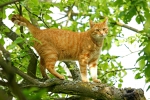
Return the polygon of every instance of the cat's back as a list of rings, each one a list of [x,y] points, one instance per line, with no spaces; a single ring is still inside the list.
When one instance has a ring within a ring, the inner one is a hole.
[[[75,40],[80,38],[80,33],[74,32],[69,30],[59,29],[44,29],[44,31],[43,29],[41,34],[43,39],[49,41],[61,42],[62,44],[62,42],[73,41],[75,38]]]
[[[70,59],[77,59],[78,54],[80,51],[80,45],[81,39],[80,34],[82,33],[73,32],[68,30],[58,29],[44,29],[46,30],[42,30],[40,34],[42,34],[42,36],[40,37],[42,40],[43,41],[49,46],[47,47],[51,47],[55,49],[55,51],[56,49],[59,55],[59,60]]]

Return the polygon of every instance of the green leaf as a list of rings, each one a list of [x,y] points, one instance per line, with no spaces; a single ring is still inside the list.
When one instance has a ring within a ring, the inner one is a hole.
[[[136,79],[140,79],[144,77],[140,75],[142,74],[141,73],[137,73],[134,78]]]
[[[10,30],[8,28],[4,27],[3,32],[10,32]]]
[[[145,14],[146,20],[146,21],[144,25],[144,30],[147,32],[149,32],[150,28],[150,16],[149,18],[150,14],[148,13]]]
[[[139,61],[139,65],[140,69],[143,69],[145,66],[145,61],[146,60],[142,59]]]
[[[114,76],[114,73],[108,73],[108,77],[110,77]]]
[[[13,42],[17,44],[17,43],[21,43],[25,41],[24,40],[22,37],[19,37]]]
[[[115,67],[112,61],[111,63],[111,67],[114,68]]]
[[[144,17],[142,15],[138,15],[137,17],[136,15],[136,22],[139,24],[143,22],[144,21]]]
[[[109,68],[107,67],[109,67],[107,62],[106,61],[103,65],[102,69],[105,71]]]
[[[145,76],[149,78],[150,78],[150,65],[147,65],[146,69],[145,67]]]
[[[10,50],[15,48],[16,46],[16,44],[14,43],[10,44],[12,45],[7,46],[7,49]]]
[[[123,82],[123,78],[122,80],[120,77],[119,82]]]
[[[118,87],[121,88],[122,86],[121,82],[119,85],[118,83]]]
[[[147,92],[150,88],[150,84],[146,90]]]
[[[119,6],[123,4],[123,0],[117,0],[114,2],[114,6]]]
[[[5,44],[5,42],[3,38],[0,39],[0,44],[3,45]]]
[[[140,56],[136,61],[136,63],[143,59],[145,59],[145,56]]]
[[[144,49],[144,52],[148,55],[150,56],[150,42],[149,42]]]

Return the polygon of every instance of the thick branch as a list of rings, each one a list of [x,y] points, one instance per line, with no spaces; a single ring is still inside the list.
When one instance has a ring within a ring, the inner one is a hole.
[[[73,80],[79,80],[77,81],[81,80],[80,72],[78,67],[76,63],[77,62],[69,61],[64,61],[64,62],[70,71],[72,76]]]
[[[87,83],[76,81],[61,80],[57,79],[50,79],[45,82],[39,85],[34,85],[34,86],[42,88],[41,87],[48,89],[48,91],[50,91],[54,93],[63,93],[67,94],[83,96],[84,97],[89,97],[98,100],[146,100],[144,96],[144,94],[143,90],[139,89],[133,89],[129,88],[125,89],[118,89],[114,87],[111,87],[105,84],[95,83]],[[47,84],[46,87],[45,86],[45,84]],[[32,84],[31,87],[33,86]],[[29,85],[28,86],[29,88]]]
[[[8,86],[8,83],[6,82],[4,82],[0,80],[0,85],[4,86]]]
[[[93,99],[85,97],[77,96],[71,96],[73,97],[65,98],[56,98],[53,100],[93,100]]]
[[[87,97],[88,97],[100,100],[145,100],[144,93],[141,89],[118,89],[114,87],[109,86],[105,84],[97,83],[86,83],[79,81],[72,81],[56,79],[51,79],[47,80],[44,82],[38,81],[38,80],[31,77],[26,74],[25,74],[16,68],[14,67],[12,67],[15,73],[16,73],[22,77],[27,80],[31,83],[33,84],[25,86],[24,85],[24,89],[26,87],[33,87],[45,88],[54,93],[63,93],[67,94],[76,95]],[[6,68],[9,66],[5,66]]]
[[[2,51],[3,55],[5,58],[8,64],[9,62],[9,65],[11,60],[10,57],[10,53],[6,50],[5,49],[0,43],[0,50]]]
[[[2,21],[1,19],[0,21],[0,25],[1,27],[0,28],[6,27],[4,28],[8,30],[9,31],[2,33],[4,34],[10,39],[13,41],[15,41],[19,36],[5,25]],[[18,44],[20,48],[23,48],[23,44],[19,43]]]
[[[21,0],[12,0],[14,1],[10,1],[1,5],[0,4],[0,8],[4,8],[3,7],[16,2],[19,2]]]
[[[25,96],[23,95],[15,80],[15,75],[13,71],[11,66],[8,64],[7,65],[7,61],[6,63],[1,54],[0,55],[0,65],[7,74],[8,76],[8,84],[13,93],[17,96],[19,100],[26,100]]]
[[[7,94],[5,90],[0,89],[0,99],[3,100],[11,100],[11,99],[7,97],[9,96],[5,94]]]

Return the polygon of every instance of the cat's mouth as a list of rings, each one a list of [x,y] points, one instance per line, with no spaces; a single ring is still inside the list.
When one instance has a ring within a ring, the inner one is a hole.
[[[106,34],[97,34],[96,37],[98,37],[102,38],[106,37]]]
[[[106,37],[107,34],[100,34],[100,37]]]
[[[106,34],[95,34],[91,36],[93,37],[92,38],[97,41],[101,41],[100,40],[105,38],[106,36]]]

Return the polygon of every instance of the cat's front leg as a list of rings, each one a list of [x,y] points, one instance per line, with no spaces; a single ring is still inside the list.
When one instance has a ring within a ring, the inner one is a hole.
[[[102,82],[98,79],[97,78],[97,60],[92,60],[94,61],[89,62],[90,72],[93,82],[99,83]]]
[[[81,77],[83,82],[89,82],[89,81],[87,77],[87,69],[88,59],[85,55],[81,55],[79,61],[80,67]]]

